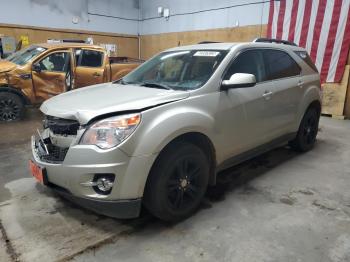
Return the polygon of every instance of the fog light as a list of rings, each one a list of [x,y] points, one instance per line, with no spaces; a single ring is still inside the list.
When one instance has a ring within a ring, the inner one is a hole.
[[[114,184],[115,176],[114,174],[95,174],[94,178],[93,179],[93,187],[96,192],[100,194],[106,195],[110,194]]]
[[[96,183],[96,187],[100,190],[104,192],[110,191],[112,188],[114,183],[110,180],[107,178],[103,177],[98,179],[97,179]]]

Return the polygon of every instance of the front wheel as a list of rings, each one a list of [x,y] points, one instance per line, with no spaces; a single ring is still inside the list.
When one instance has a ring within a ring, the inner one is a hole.
[[[17,95],[12,93],[4,92],[0,92],[0,121],[12,121],[17,120],[22,118],[23,113],[24,109],[24,105],[22,99]]]
[[[320,115],[316,109],[314,108],[309,108],[306,113],[305,113],[300,125],[299,128],[297,135],[295,139],[289,143],[292,148],[298,151],[305,152],[311,149],[314,145],[316,141],[316,137],[318,132],[318,128]]]
[[[182,142],[172,144],[162,152],[160,156],[157,160],[152,169],[147,182],[144,197],[144,205],[153,215],[165,221],[175,222],[183,219],[191,215],[198,207],[206,191],[209,177],[209,166],[207,158],[201,149],[194,145]]]

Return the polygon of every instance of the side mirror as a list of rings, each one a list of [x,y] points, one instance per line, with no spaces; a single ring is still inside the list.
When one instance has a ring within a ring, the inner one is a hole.
[[[33,64],[32,69],[34,71],[38,73],[40,73],[42,71],[40,65],[38,64]]]
[[[223,80],[222,83],[221,89],[223,90],[227,90],[231,88],[240,88],[251,87],[255,85],[256,83],[256,79],[254,75],[252,74],[240,73],[236,73],[232,75],[229,80]]]

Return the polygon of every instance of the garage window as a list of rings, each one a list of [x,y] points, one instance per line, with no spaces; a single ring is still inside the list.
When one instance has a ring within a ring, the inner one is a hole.
[[[93,50],[76,50],[76,52],[77,66],[90,67],[101,67],[103,63],[103,52],[101,52]]]

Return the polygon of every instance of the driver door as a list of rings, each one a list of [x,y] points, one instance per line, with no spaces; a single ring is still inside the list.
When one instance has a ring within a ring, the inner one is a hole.
[[[71,84],[71,67],[72,69],[71,62],[72,62],[71,55],[71,51],[65,50],[51,53],[37,61],[33,64],[32,73],[33,86],[34,88],[36,99],[39,103],[49,98],[64,92],[70,88]]]
[[[251,87],[233,88],[221,92],[221,104],[225,106],[225,111],[220,113],[223,117],[222,126],[225,126],[226,155],[233,156],[241,154],[255,148],[260,145],[266,143],[266,127],[270,103],[270,97],[266,96],[270,89],[270,84],[265,81],[266,77],[265,68],[262,53],[258,48],[244,51],[237,56],[229,67],[224,76],[224,80],[228,80],[234,73],[244,73],[256,75],[256,85]]]

